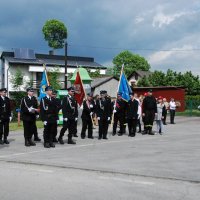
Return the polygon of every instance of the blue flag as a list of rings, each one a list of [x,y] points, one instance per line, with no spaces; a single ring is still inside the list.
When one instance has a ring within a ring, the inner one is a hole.
[[[46,68],[43,72],[42,76],[42,80],[40,84],[40,90],[39,101],[44,97],[46,96],[45,89],[49,84],[48,83],[46,71]]]
[[[120,81],[119,86],[119,91],[117,92],[120,92],[122,97],[125,101],[129,101],[130,99],[130,94],[132,91],[125,76],[124,72],[122,72]]]

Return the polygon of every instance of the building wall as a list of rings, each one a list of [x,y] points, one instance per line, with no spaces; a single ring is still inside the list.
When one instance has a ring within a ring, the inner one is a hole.
[[[102,90],[106,90],[107,91],[109,96],[114,97],[118,96],[117,95],[117,92],[119,80],[118,82],[117,80],[113,78],[114,79],[112,79],[109,81],[108,81],[105,83],[95,88],[94,92],[92,93],[95,95],[100,94],[101,89]]]
[[[172,97],[173,99],[174,97],[175,101],[179,101],[181,103],[181,107],[176,110],[181,112],[185,110],[185,89],[178,88],[170,89],[172,88],[166,89],[158,88],[160,89],[153,89],[153,96],[156,97],[162,96],[162,97],[166,98],[168,102],[169,102]],[[138,93],[138,95],[144,95],[145,91],[146,92],[148,91],[143,89],[138,88],[134,88],[134,92]]]

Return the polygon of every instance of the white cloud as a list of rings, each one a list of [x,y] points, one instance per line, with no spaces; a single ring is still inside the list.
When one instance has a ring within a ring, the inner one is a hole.
[[[144,18],[139,16],[138,15],[135,19],[135,24],[138,24],[142,22],[143,20],[144,22]]]
[[[180,17],[188,14],[187,12],[183,12],[177,13],[170,15],[165,15],[165,14],[161,12],[159,13],[158,13],[154,16],[152,25],[153,27],[157,27],[161,28],[164,25],[168,25],[170,24],[178,18],[180,18]]]

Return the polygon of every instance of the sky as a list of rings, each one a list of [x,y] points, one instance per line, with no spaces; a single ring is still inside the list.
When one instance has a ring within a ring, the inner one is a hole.
[[[29,48],[35,50],[36,53],[48,53],[49,49],[48,45],[43,36],[42,28],[47,19],[56,19],[62,21],[68,29],[68,55],[75,56],[83,56],[94,57],[96,62],[106,66],[112,66],[112,61],[114,57],[124,50],[129,50],[133,53],[141,55],[148,61],[151,66],[151,71],[158,70],[164,71],[171,69],[179,72],[183,72],[191,70],[193,74],[200,75],[200,0],[109,0],[7,0],[1,1],[0,10],[0,51],[12,51],[13,48]],[[56,50],[56,54],[64,54],[64,50]]]

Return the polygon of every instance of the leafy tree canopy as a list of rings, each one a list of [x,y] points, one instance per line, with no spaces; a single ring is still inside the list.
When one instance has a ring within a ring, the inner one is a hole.
[[[117,75],[118,74],[119,76],[121,69],[123,63],[124,65],[124,69],[126,76],[132,75],[131,74],[131,73],[137,70],[149,71],[150,67],[150,64],[144,59],[146,58],[139,56],[141,55],[134,54],[131,52],[126,50],[122,52],[115,57],[113,59],[113,64],[115,65],[114,69]]]
[[[50,47],[54,49],[59,49],[64,47],[64,41],[67,37],[67,29],[64,24],[61,21],[54,19],[50,20],[47,20],[45,24],[42,29],[44,36],[45,40],[48,41],[49,48]]]

